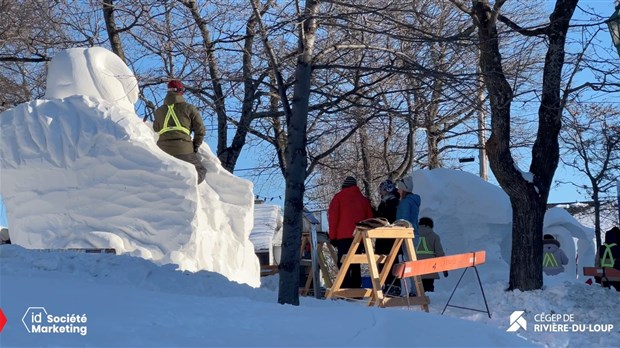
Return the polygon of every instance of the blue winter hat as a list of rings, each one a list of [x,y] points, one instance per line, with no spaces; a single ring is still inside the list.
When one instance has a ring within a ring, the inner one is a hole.
[[[396,190],[396,187],[393,181],[389,179],[388,179],[384,181],[379,185],[379,189],[381,193],[390,193]]]

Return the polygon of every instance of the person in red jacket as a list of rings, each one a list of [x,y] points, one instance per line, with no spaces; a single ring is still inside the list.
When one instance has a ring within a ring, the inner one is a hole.
[[[373,214],[370,202],[361,192],[357,185],[356,178],[348,176],[343,182],[342,189],[333,198],[330,203],[328,211],[329,237],[331,242],[337,247],[338,267],[341,267],[342,256],[348,253],[353,240],[353,234],[355,230],[357,222],[367,219],[372,218]],[[342,284],[342,288],[361,288],[361,269],[359,264],[351,264]]]

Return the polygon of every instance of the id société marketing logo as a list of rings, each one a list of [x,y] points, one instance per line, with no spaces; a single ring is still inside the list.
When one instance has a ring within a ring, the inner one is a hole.
[[[86,324],[88,319],[86,314],[67,314],[59,316],[50,314],[46,311],[45,307],[29,307],[22,318],[22,321],[27,331],[32,334],[79,334],[83,336],[87,334],[88,329]]]
[[[571,313],[537,313],[533,316],[534,322],[530,327],[532,332],[593,332],[608,333],[613,330],[615,324],[607,323],[581,323],[577,322],[575,314]],[[506,332],[516,332],[520,330],[528,331],[528,324],[525,318],[525,311],[514,311],[510,316],[510,325]]]

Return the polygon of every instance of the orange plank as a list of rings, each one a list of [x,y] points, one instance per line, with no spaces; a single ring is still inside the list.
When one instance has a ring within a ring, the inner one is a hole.
[[[475,252],[453,255],[426,259],[415,261],[409,261],[398,264],[393,267],[392,272],[393,275],[400,278],[404,278],[444,271],[447,271],[479,265],[485,263],[486,253],[484,250]]]
[[[620,270],[619,270],[612,268],[604,268],[604,273],[603,272],[603,268],[599,267],[584,267],[583,270],[583,274],[586,276],[594,276],[601,277],[605,274],[606,276],[611,278],[611,277],[615,278],[620,277]]]

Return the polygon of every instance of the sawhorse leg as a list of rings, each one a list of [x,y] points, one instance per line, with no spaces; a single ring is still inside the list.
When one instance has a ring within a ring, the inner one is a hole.
[[[452,292],[450,297],[441,313],[442,316],[448,306],[458,308],[486,313],[490,319],[491,315],[483,288],[476,265],[471,267],[468,267],[464,270],[455,287]],[[469,268],[473,268],[475,270],[477,279],[479,284],[485,305],[487,311],[484,311],[477,309],[466,307],[451,305],[449,304],[464,275]]]

